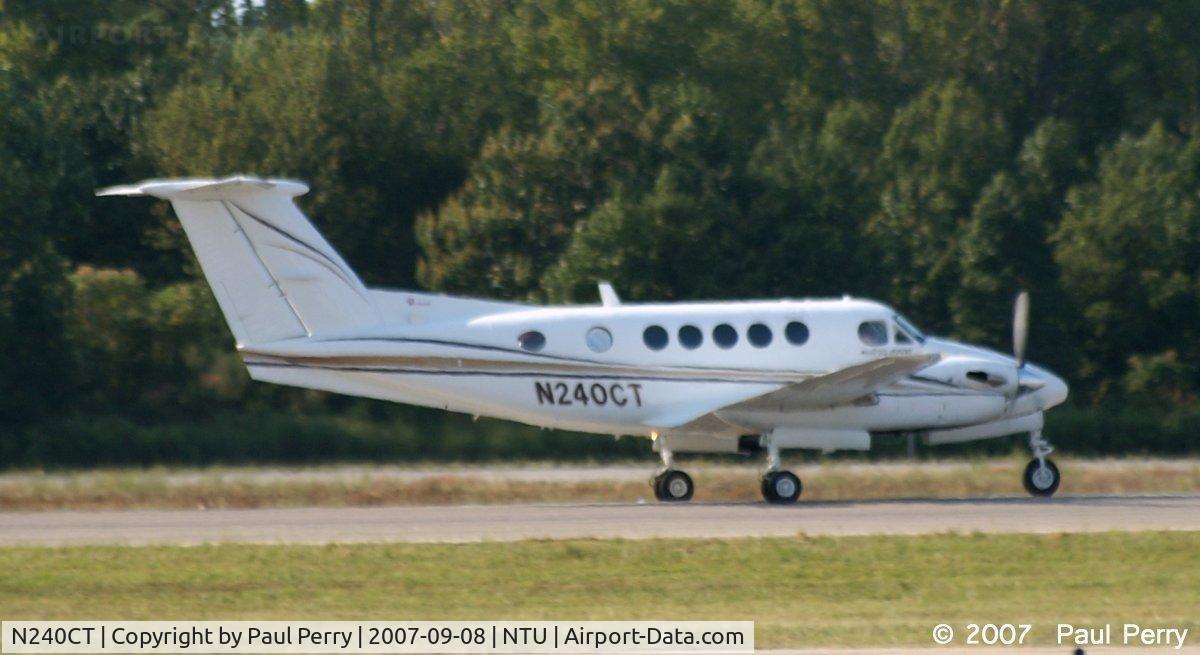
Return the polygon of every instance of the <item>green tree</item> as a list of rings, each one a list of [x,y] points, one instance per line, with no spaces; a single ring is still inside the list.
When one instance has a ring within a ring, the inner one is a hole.
[[[327,36],[310,30],[284,34],[261,32],[232,42],[228,65],[197,81],[178,86],[147,119],[146,144],[156,168],[163,175],[223,176],[238,173],[296,177],[309,182],[314,192],[301,199],[321,227],[368,281],[410,286],[416,257],[411,224],[413,210],[428,201],[417,163],[421,160],[382,95],[377,76],[354,49],[345,49]],[[181,249],[182,239],[172,220],[166,226]]]
[[[816,124],[776,129],[760,141],[748,167],[749,185],[754,191],[746,212],[747,222],[739,228],[738,248],[752,257],[753,264],[734,277],[748,282],[746,291],[766,296],[831,296],[845,293],[889,295],[887,279],[879,270],[880,255],[862,235],[871,216],[877,211],[880,192],[876,178],[881,136],[886,127],[883,111],[867,102],[845,101],[834,104]]]
[[[239,358],[232,352],[229,334],[204,280],[193,280],[152,288],[132,269],[102,269],[82,265],[70,275],[72,301],[66,319],[66,338],[74,349],[83,406],[97,412],[111,412],[175,414],[189,408],[211,404],[224,398],[241,396],[248,379],[241,367],[227,366]]]
[[[75,141],[61,137],[67,130],[51,121],[30,85],[0,70],[0,284],[0,340],[7,354],[0,360],[0,424],[28,421],[55,409],[68,400],[72,386],[69,350],[63,338],[62,320],[69,294],[65,279],[65,265],[54,244],[86,215],[84,208],[91,181]]]
[[[1062,269],[1063,288],[1078,302],[1082,310],[1083,360],[1080,373],[1103,394],[1113,386],[1105,382],[1126,374],[1131,356],[1157,358],[1159,362],[1175,359],[1181,362],[1197,362],[1200,316],[1200,139],[1183,140],[1159,123],[1140,137],[1125,136],[1101,155],[1097,180],[1071,189],[1068,198],[1068,209],[1055,236],[1054,258]],[[1198,382],[1194,375],[1189,375],[1182,393],[1189,393]]]
[[[672,144],[659,140],[675,127],[691,123],[697,116],[686,107],[659,107],[627,84],[615,84],[601,77],[543,99],[540,109],[540,130],[535,135],[504,128],[485,143],[462,189],[435,212],[422,216],[417,231],[424,254],[419,280],[431,288],[506,297],[528,297],[536,294],[543,274],[557,261],[571,239],[575,224],[606,202],[619,188],[638,195],[647,189]]]
[[[596,281],[611,280],[622,295],[630,300],[653,301],[676,300],[683,298],[717,298],[731,295],[739,285],[725,275],[734,266],[720,260],[738,220],[736,210],[718,196],[697,197],[693,194],[680,191],[679,171],[668,165],[661,171],[659,181],[651,192],[632,200],[619,194],[598,208],[576,226],[572,239],[556,265],[546,273],[544,284],[551,301],[595,302]]]
[[[880,211],[868,230],[882,254],[882,271],[889,275],[894,299],[903,309],[921,317],[932,330],[945,330],[951,326],[949,302],[958,284],[961,247],[958,237],[978,193],[1005,158],[1009,138],[1000,119],[971,88],[957,81],[929,86],[909,104],[896,111],[884,139],[879,171],[886,181],[882,193]]]
[[[1056,119],[1047,119],[1024,141],[1011,170],[1001,171],[983,188],[961,233],[960,284],[951,298],[956,336],[974,342],[986,343],[1005,351],[1011,347],[1011,317],[1013,297],[1019,288],[1031,291],[1035,308],[1031,329],[1031,355],[1058,370],[1073,370],[1075,349],[1065,344],[1077,343],[1079,335],[1071,328],[1078,324],[1071,297],[1061,290],[1049,238],[1055,231],[1064,209],[1067,189],[1081,181],[1088,162],[1080,152],[1077,132],[1069,123]]]

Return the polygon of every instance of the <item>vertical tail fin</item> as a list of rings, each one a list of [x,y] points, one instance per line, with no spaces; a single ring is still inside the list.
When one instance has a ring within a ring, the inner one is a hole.
[[[234,177],[221,180],[195,179],[150,181],[102,190],[97,196],[152,196],[170,200],[239,346],[380,324],[380,313],[360,279],[295,205],[294,198],[308,191],[305,185],[292,181]]]

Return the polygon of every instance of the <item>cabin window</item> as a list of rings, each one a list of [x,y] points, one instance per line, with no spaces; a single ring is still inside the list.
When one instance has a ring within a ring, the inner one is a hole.
[[[701,346],[703,342],[703,334],[701,330],[693,325],[684,325],[678,329],[678,339],[681,345],[686,349],[693,350]]]
[[[757,323],[750,325],[747,331],[747,339],[752,345],[758,348],[765,348],[771,343],[773,336],[769,327],[761,323]]]
[[[520,347],[524,350],[532,352],[539,352],[545,347],[546,339],[544,335],[540,332],[535,330],[531,330],[523,333],[517,339]]]
[[[883,321],[863,321],[858,328],[858,335],[863,344],[870,346],[882,346],[888,344],[888,333],[886,325]]]
[[[785,327],[785,337],[789,343],[795,346],[799,346],[805,344],[809,338],[809,330],[804,323],[797,321],[791,321]]]
[[[912,340],[907,333],[897,326],[895,330],[894,338],[895,344],[912,345]]]
[[[589,349],[597,353],[602,353],[608,351],[612,346],[613,342],[613,338],[611,334],[606,328],[600,327],[592,327],[586,334],[585,340]]]
[[[713,330],[713,340],[721,349],[729,349],[736,345],[738,338],[738,334],[735,328],[728,324],[719,324]]]
[[[662,327],[657,325],[653,325],[646,328],[643,333],[643,339],[646,346],[652,350],[658,351],[663,349],[667,346],[669,339],[668,332]]]

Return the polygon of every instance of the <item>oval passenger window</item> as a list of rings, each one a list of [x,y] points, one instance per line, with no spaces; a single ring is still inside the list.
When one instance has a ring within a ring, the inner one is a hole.
[[[613,338],[610,332],[606,328],[600,327],[593,327],[587,333],[585,339],[587,346],[594,352],[600,353],[608,351],[612,346],[613,342]]]
[[[724,349],[732,348],[738,342],[738,334],[735,328],[728,324],[719,324],[713,330],[713,340],[718,346]]]
[[[518,344],[524,350],[532,352],[538,352],[542,350],[546,343],[546,338],[540,331],[532,330],[521,334],[518,338]]]
[[[653,350],[658,351],[663,349],[667,346],[669,339],[668,335],[665,329],[660,326],[652,325],[645,329],[643,335],[643,339],[646,346]]]
[[[755,323],[750,326],[747,331],[747,337],[749,342],[754,346],[758,348],[765,348],[771,343],[773,336],[769,327],[761,323]]]
[[[796,346],[803,345],[809,338],[809,331],[807,327],[804,323],[797,321],[791,321],[785,327],[785,337],[789,343]]]
[[[686,349],[693,350],[701,346],[703,342],[703,334],[700,329],[693,325],[684,325],[679,328],[678,333],[678,338],[681,345]]]

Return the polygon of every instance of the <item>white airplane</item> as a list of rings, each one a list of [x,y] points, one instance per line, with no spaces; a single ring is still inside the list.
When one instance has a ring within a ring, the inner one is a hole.
[[[658,500],[683,502],[693,496],[692,478],[674,466],[676,453],[746,453],[766,449],[767,465],[760,488],[767,502],[792,503],[801,495],[801,480],[781,466],[781,450],[867,450],[874,436],[918,434],[934,445],[1027,433],[1034,457],[1024,471],[1024,486],[1033,495],[1050,496],[1061,479],[1042,433],[1044,411],[1063,402],[1069,390],[1062,379],[1024,360],[1029,298],[1021,293],[1014,309],[1014,357],[926,335],[885,304],[855,299],[639,304],[623,304],[609,284],[600,283],[600,305],[545,307],[367,287],[293,203],[308,187],[295,181],[233,177],[150,181],[99,191],[98,196],[151,196],[171,201],[233,334],[252,379],[501,418],[546,427],[605,434],[649,436],[663,463],[652,483]]]

